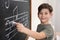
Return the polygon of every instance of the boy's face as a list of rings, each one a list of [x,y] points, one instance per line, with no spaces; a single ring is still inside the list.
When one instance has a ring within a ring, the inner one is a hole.
[[[44,23],[50,21],[48,20],[52,17],[52,13],[47,9],[42,9],[39,14],[38,16],[40,20],[40,21]]]

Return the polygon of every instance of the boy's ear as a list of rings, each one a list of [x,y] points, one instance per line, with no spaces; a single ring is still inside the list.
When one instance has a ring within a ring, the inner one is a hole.
[[[39,14],[38,17],[39,19]]]
[[[39,18],[39,11],[37,14]]]
[[[53,13],[51,13],[51,16],[53,16]]]
[[[39,18],[39,15],[38,16]]]
[[[53,12],[51,12],[51,16],[53,16]]]
[[[53,15],[53,14],[52,12],[51,15],[51,19]]]

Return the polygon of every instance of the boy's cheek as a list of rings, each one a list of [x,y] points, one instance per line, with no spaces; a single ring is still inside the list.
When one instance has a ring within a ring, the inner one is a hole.
[[[42,17],[38,16],[39,19],[42,19],[40,18]]]
[[[50,15],[47,16],[49,20],[51,18],[53,17]]]

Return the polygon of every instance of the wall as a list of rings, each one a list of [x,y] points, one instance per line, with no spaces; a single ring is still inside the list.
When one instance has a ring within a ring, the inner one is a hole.
[[[56,0],[56,6],[55,11],[56,9],[55,14],[56,14],[55,17],[55,28],[57,32],[60,32],[60,0]]]

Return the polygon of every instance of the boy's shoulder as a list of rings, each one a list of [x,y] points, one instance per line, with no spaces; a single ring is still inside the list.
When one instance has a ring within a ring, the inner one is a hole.
[[[37,29],[53,29],[53,26],[50,24],[45,25],[39,24],[38,23]]]

